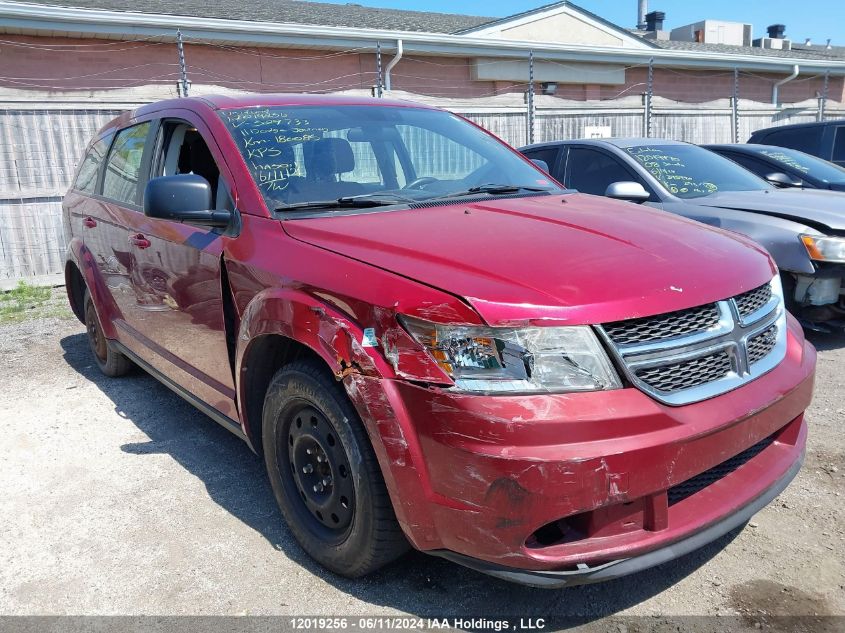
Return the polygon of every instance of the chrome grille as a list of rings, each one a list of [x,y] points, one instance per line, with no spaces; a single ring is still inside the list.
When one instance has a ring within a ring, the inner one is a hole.
[[[654,317],[635,319],[607,324],[603,328],[612,341],[619,345],[624,345],[656,341],[668,338],[704,331],[717,325],[719,321],[719,314],[714,303],[695,308],[663,314]]]
[[[731,371],[732,367],[729,355],[724,350],[708,356],[701,356],[688,361],[670,365],[665,365],[647,368],[636,372],[637,377],[642,381],[657,390],[669,393],[705,384],[723,377]]]
[[[745,318],[764,307],[771,300],[772,296],[771,286],[768,283],[755,289],[739,295],[734,299],[740,316]]]
[[[765,358],[771,351],[777,343],[777,327],[773,325],[762,333],[748,340],[748,358],[749,364],[753,364]]]
[[[734,389],[768,372],[784,359],[786,352],[786,316],[779,277],[775,277],[770,283],[735,297],[672,313],[605,324],[598,329],[628,378],[635,386],[656,399],[669,405],[681,405],[706,399]]]

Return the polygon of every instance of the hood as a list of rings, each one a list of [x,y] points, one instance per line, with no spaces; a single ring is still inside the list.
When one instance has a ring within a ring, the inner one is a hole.
[[[776,189],[772,190],[741,192],[720,192],[704,197],[683,201],[698,205],[754,212],[782,217],[801,223],[818,226],[832,231],[845,232],[845,197],[841,193],[827,190]]]
[[[738,294],[770,280],[776,271],[765,251],[750,240],[667,213],[601,197],[579,194],[503,199],[435,207],[282,221],[285,231],[295,239],[359,260],[458,296],[471,305],[490,325],[521,324],[537,321],[588,324],[645,316],[686,308]]]

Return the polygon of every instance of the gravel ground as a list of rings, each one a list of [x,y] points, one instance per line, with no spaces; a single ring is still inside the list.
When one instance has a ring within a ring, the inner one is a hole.
[[[744,528],[681,560],[611,583],[554,591],[530,589],[495,580],[417,552],[375,575],[356,581],[339,578],[317,567],[303,554],[283,524],[259,459],[242,443],[140,370],[121,380],[102,377],[91,359],[82,325],[61,308],[64,290],[56,289],[49,307],[21,321],[0,323],[0,357],[3,370],[0,415],[5,427],[0,439],[0,614],[207,614],[301,614],[370,615],[403,613],[424,616],[578,616],[591,621],[615,614],[669,617],[684,615],[731,615],[751,628],[773,615],[845,615],[845,441],[841,432],[845,410],[845,336],[814,339],[820,351],[816,397],[809,413],[810,434],[806,466],[788,489]]]

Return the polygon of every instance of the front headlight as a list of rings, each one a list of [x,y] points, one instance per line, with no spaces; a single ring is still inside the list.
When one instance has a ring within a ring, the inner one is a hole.
[[[591,328],[584,326],[557,327],[495,328],[472,326],[444,325],[405,316],[399,318],[405,328],[427,351],[432,358],[452,379],[458,389],[473,392],[512,392],[529,393],[609,390],[621,388],[620,380]]]
[[[801,239],[808,252],[811,259],[818,261],[822,261],[838,263],[845,263],[845,238],[835,237],[825,237],[802,234]]]

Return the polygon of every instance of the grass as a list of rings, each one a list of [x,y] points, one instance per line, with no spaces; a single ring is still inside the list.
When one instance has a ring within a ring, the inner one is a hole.
[[[0,322],[15,322],[35,318],[66,318],[73,317],[62,289],[57,289],[56,293],[52,288],[35,286],[29,284],[24,281],[19,281],[17,287],[11,290],[0,294]]]

